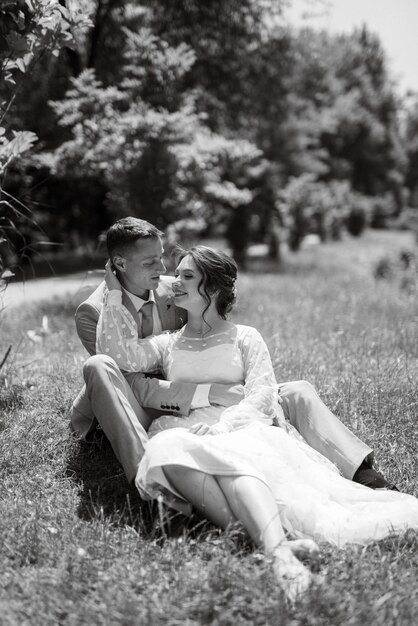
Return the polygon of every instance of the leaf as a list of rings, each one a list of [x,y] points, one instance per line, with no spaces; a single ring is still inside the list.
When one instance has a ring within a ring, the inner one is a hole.
[[[24,73],[26,72],[26,68],[24,62],[22,58],[17,58],[15,62],[19,70]]]
[[[28,66],[30,63],[33,57],[33,52],[29,52],[23,55],[23,60],[25,64],[25,66]]]
[[[1,279],[8,279],[14,277],[15,275],[14,273],[7,269],[1,274]],[[1,244],[3,241],[6,241],[3,237],[0,241]]]
[[[38,139],[36,134],[30,131],[20,131],[15,133],[15,138],[9,143],[8,150],[10,154],[17,156],[30,149],[37,140]]]
[[[6,73],[3,79],[5,83],[6,83],[10,84],[14,86],[16,85],[16,81],[14,80],[13,76],[10,72],[6,72]]]
[[[56,12],[57,10],[60,14],[61,12],[61,16],[68,20],[70,19],[70,14],[67,8],[61,5],[57,5],[56,8]]]
[[[25,16],[23,12],[21,11],[20,10],[18,15],[17,22],[17,27],[19,31],[22,31],[24,29],[25,25]]]
[[[6,38],[2,35],[0,35],[0,52],[5,52],[9,50],[9,46]]]

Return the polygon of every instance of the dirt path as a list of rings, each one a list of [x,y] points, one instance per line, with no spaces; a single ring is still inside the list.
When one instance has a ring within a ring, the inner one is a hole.
[[[56,296],[60,297],[67,296],[73,300],[75,306],[89,295],[100,282],[103,278],[103,270],[95,270],[91,272],[81,272],[65,276],[30,280],[30,281],[9,284],[7,288],[0,294],[0,309],[4,307],[10,308],[28,302],[34,302],[44,300],[50,300]]]

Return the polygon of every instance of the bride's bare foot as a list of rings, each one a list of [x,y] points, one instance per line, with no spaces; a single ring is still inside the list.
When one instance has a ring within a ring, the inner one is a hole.
[[[313,577],[309,570],[295,557],[290,547],[286,544],[282,544],[274,550],[273,557],[273,567],[277,582],[285,595],[290,604],[294,604],[303,594],[309,587],[313,579]]]
[[[307,561],[314,565],[318,563],[320,554],[319,547],[313,540],[309,539],[298,539],[294,540],[289,540],[283,543],[288,547],[297,558],[302,561]]]

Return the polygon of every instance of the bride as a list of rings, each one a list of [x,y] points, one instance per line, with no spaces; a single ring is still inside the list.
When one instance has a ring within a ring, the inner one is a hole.
[[[162,369],[167,379],[200,383],[242,383],[245,389],[245,398],[237,405],[229,408],[211,407],[192,410],[189,416],[163,416],[154,420],[149,432],[150,438],[136,476],[136,485],[143,498],[163,498],[167,504],[187,514],[193,507],[219,527],[226,528],[230,523],[239,521],[256,544],[272,557],[277,582],[290,601],[295,601],[312,582],[312,573],[300,561],[318,557],[317,540],[326,541],[338,546],[348,543],[364,544],[410,528],[418,530],[418,499],[393,491],[373,490],[343,478],[333,464],[306,444],[299,434],[285,421],[277,401],[277,386],[268,349],[257,330],[248,326],[232,324],[227,318],[235,299],[236,264],[228,255],[205,246],[197,246],[183,253],[172,288],[176,305],[186,310],[188,320],[182,330],[138,340],[136,325],[129,311],[121,304],[121,284],[107,267],[106,281],[109,291],[99,322],[97,336],[97,351],[109,354],[124,371],[148,371]]]

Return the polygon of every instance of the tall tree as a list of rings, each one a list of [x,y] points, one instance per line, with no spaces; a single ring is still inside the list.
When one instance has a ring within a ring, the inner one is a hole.
[[[235,164],[249,162],[259,157],[259,151],[248,142],[228,139],[211,131],[203,122],[202,117],[196,110],[193,93],[184,90],[184,80],[195,60],[195,53],[183,43],[174,47],[153,33],[150,28],[144,27],[135,32],[125,28],[124,64],[120,68],[118,83],[107,87],[98,79],[93,69],[85,71],[72,81],[72,87],[63,100],[54,104],[60,125],[70,133],[70,138],[61,144],[53,154],[42,156],[43,162],[49,162],[56,176],[102,179],[108,188],[107,200],[113,217],[129,213],[151,220],[159,226],[164,227],[181,219],[207,216],[210,210],[209,202],[222,198],[222,202],[234,206],[238,197],[241,204],[251,202],[252,195]]]
[[[73,34],[77,29],[86,27],[88,22],[78,10],[71,11],[61,6],[57,0],[39,0],[35,3],[30,0],[17,0],[3,3],[0,8],[0,211],[0,271],[4,277],[3,269],[9,263],[15,247],[25,248],[24,232],[27,225],[33,223],[30,211],[22,202],[6,190],[6,176],[12,166],[21,159],[23,154],[30,150],[38,138],[32,130],[16,129],[13,124],[14,118],[13,113],[16,100],[27,79],[27,71],[44,57],[58,54],[61,46],[73,44]]]
[[[354,188],[367,195],[380,195],[391,191],[398,213],[402,207],[402,196],[401,192],[406,164],[406,156],[402,145],[398,112],[400,107],[394,87],[388,74],[386,56],[378,37],[364,28],[349,37],[343,36],[330,40],[327,52],[335,61],[335,74],[338,84],[335,100],[324,112],[324,120],[328,122],[327,127],[323,124],[322,140],[330,155],[329,164],[331,177],[337,177],[342,169],[345,178],[349,178]],[[334,171],[334,163],[338,168]]]
[[[411,95],[406,113],[404,132],[404,137],[408,159],[408,165],[405,180],[405,184],[409,193],[409,205],[418,209],[418,94]]]

